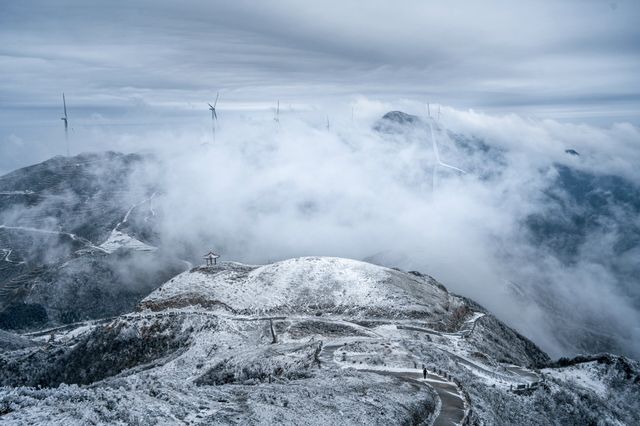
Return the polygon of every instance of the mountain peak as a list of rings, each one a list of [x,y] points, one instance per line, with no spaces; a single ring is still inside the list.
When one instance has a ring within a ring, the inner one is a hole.
[[[165,307],[173,303],[177,306],[184,306],[194,299],[207,306],[218,304],[229,307],[235,312],[252,313],[328,313],[337,314],[348,313],[354,316],[366,316],[374,312],[387,314],[392,317],[435,317],[442,314],[451,302],[447,292],[423,277],[355,260],[332,257],[301,257],[258,267],[223,261],[217,266],[195,268],[172,279],[142,301],[141,308]]]

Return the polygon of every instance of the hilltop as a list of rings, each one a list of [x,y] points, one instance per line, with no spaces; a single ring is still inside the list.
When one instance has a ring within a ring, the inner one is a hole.
[[[448,293],[431,278],[420,275],[403,273],[399,271],[349,259],[321,257],[307,257],[287,260],[260,267],[250,266],[234,263],[224,263],[217,266],[196,268],[177,276],[145,298],[140,307],[153,309],[159,306],[180,307],[197,296],[204,306],[218,304],[227,307],[235,313],[254,314],[347,314],[354,317],[379,314],[397,317],[432,319],[439,318],[455,302],[449,298]]]

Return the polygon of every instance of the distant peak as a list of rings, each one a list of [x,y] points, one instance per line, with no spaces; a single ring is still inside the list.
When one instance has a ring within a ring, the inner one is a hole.
[[[387,113],[381,118],[384,120],[388,120],[400,124],[414,124],[420,121],[419,117],[399,111],[391,111]]]

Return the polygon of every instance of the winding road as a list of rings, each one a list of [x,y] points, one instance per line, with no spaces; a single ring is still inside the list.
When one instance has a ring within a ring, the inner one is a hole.
[[[4,229],[18,231],[34,233],[48,234],[53,235],[65,236],[69,238],[74,241],[78,242],[82,244],[87,248],[92,250],[105,251],[101,247],[95,246],[92,242],[85,238],[79,236],[75,234],[66,232],[35,228],[30,227],[14,226],[8,226],[1,223],[0,229]]]
[[[428,372],[426,380],[423,376],[422,372],[418,370],[402,369],[402,371],[397,371],[400,369],[386,369],[382,367],[367,365],[343,365],[335,360],[335,351],[344,345],[340,344],[324,345],[320,356],[320,360],[325,363],[334,365],[339,368],[351,367],[363,371],[388,376],[392,376],[408,382],[430,386],[434,389],[440,400],[440,410],[436,418],[434,419],[433,424],[439,426],[461,425],[465,418],[467,412],[465,399],[456,384],[432,372]]]
[[[487,376],[506,381],[513,381],[513,377],[492,370],[487,367],[474,362],[441,347],[439,349],[447,354],[451,358],[458,363],[472,370],[475,370]],[[476,312],[473,317],[465,322],[459,332],[455,333],[445,333],[418,327],[398,325],[397,328],[406,330],[422,332],[428,334],[442,336],[468,336],[475,329],[476,321],[485,315]],[[541,382],[541,377],[535,372],[520,366],[514,365],[504,365],[505,370],[520,378],[525,385]]]
[[[341,368],[351,367],[363,371],[389,376],[393,376],[404,380],[431,386],[435,391],[441,401],[440,410],[433,422],[434,425],[461,425],[465,422],[469,407],[461,390],[455,383],[433,372],[429,371],[425,380],[420,370],[413,369],[391,368],[361,364],[342,364],[335,359],[335,352],[344,345],[331,344],[324,347],[320,356],[321,362],[329,363]],[[483,313],[475,312],[471,318],[465,321],[459,331],[454,333],[446,333],[416,326],[396,324],[396,329],[416,331],[439,336],[462,337],[468,336],[474,331],[477,320],[483,317]],[[453,360],[466,367],[488,376],[512,382],[514,378],[492,370],[487,367],[480,365],[450,351],[440,348]],[[541,381],[537,373],[522,367],[514,365],[508,365],[503,368],[529,385]]]

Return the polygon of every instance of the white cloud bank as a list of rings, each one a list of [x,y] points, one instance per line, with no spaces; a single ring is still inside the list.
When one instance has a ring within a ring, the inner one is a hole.
[[[582,350],[580,338],[570,339],[571,331],[593,328],[594,335],[613,337],[608,347],[638,356],[638,281],[622,282],[613,269],[612,244],[604,244],[605,238],[615,240],[627,225],[640,229],[639,221],[632,217],[594,231],[580,245],[580,254],[569,262],[533,243],[524,223],[531,214],[549,215],[549,200],[544,193],[559,175],[553,164],[561,164],[596,175],[615,174],[639,186],[640,174],[634,166],[640,161],[640,129],[628,124],[616,124],[607,129],[524,118],[516,115],[494,116],[442,107],[442,125],[437,135],[443,159],[470,172],[464,175],[438,168],[435,190],[433,184],[434,156],[430,139],[424,125],[396,135],[372,131],[375,118],[392,106],[362,98],[353,104],[359,118],[352,122],[346,106],[328,133],[321,122],[307,113],[283,113],[279,129],[267,116],[257,120],[243,116],[227,117],[213,146],[200,145],[210,136],[206,132],[179,140],[153,140],[167,166],[148,174],[163,183],[166,192],[160,199],[165,243],[196,256],[212,247],[221,251],[225,258],[258,264],[302,255],[328,255],[371,260],[405,269],[417,269],[435,276],[456,292],[476,299],[556,355]],[[401,101],[402,109],[424,115],[422,105]],[[510,282],[528,294],[523,302]],[[633,268],[629,250],[622,264]],[[577,149],[579,157],[568,155],[565,149]],[[477,148],[465,148],[462,140]]]

